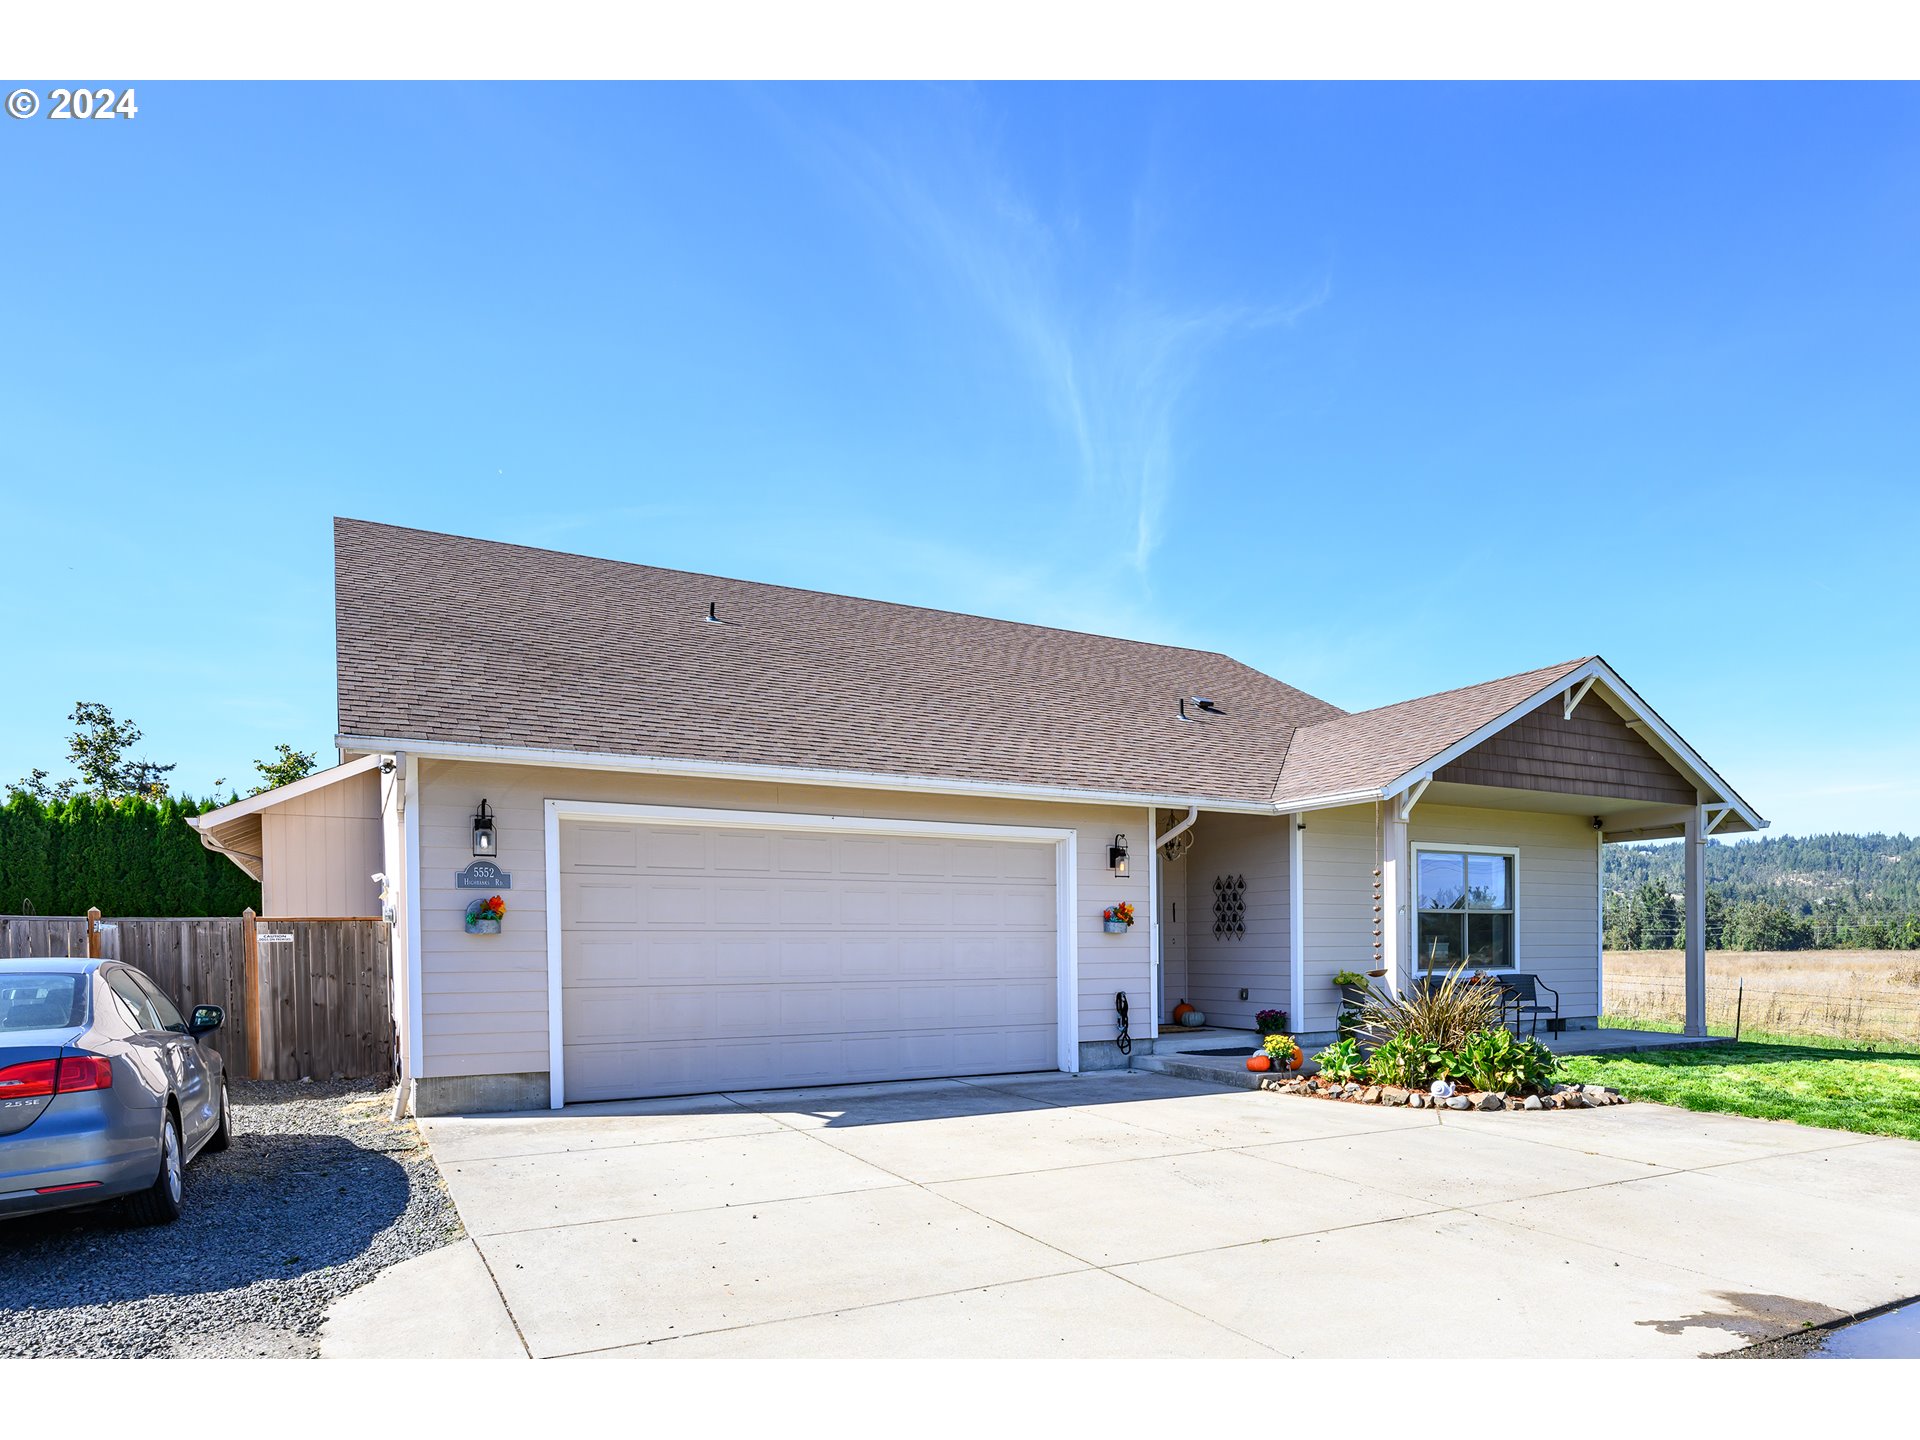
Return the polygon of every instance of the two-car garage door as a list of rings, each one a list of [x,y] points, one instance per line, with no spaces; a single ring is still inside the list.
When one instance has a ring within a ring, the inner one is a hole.
[[[565,1099],[579,1101],[766,1087],[1050,1069],[1056,1065],[1055,848],[1033,842],[758,827],[561,819],[559,830]]]

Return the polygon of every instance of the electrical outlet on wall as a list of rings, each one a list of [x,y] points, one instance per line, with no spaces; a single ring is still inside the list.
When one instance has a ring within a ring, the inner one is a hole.
[[[1246,988],[1241,988],[1239,992],[1239,999],[1246,1002],[1249,998],[1249,990]]]

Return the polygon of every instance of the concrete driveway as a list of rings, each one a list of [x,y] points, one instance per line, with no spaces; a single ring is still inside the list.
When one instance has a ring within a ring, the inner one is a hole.
[[[909,1083],[572,1107],[559,1114],[442,1118],[420,1122],[472,1239],[396,1269],[334,1308],[323,1354],[605,1356],[1689,1356],[1726,1350],[1920,1292],[1920,1144],[1637,1104],[1575,1113],[1440,1114],[1344,1105],[1131,1072]]]

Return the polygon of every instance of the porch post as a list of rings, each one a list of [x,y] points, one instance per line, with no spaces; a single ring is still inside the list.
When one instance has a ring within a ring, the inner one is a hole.
[[[1387,971],[1386,986],[1395,996],[1411,986],[1413,978],[1411,965],[1412,947],[1409,931],[1411,850],[1409,821],[1400,812],[1399,800],[1387,802],[1382,831],[1380,902],[1374,916],[1376,952]]]
[[[1705,854],[1706,838],[1702,807],[1696,803],[1688,808],[1685,820],[1684,841],[1685,1018],[1683,1033],[1700,1036],[1706,1035]]]

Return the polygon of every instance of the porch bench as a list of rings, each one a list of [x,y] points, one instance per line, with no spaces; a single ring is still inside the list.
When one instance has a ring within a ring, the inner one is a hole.
[[[1537,1035],[1540,1016],[1548,1016],[1548,1033],[1558,1033],[1564,1028],[1557,992],[1530,973],[1515,973],[1496,976],[1501,992],[1502,1013],[1511,1009],[1513,1016],[1512,1029],[1517,1035],[1523,1018],[1529,1023],[1529,1034]],[[1541,1000],[1541,991],[1550,998],[1550,1004]]]

